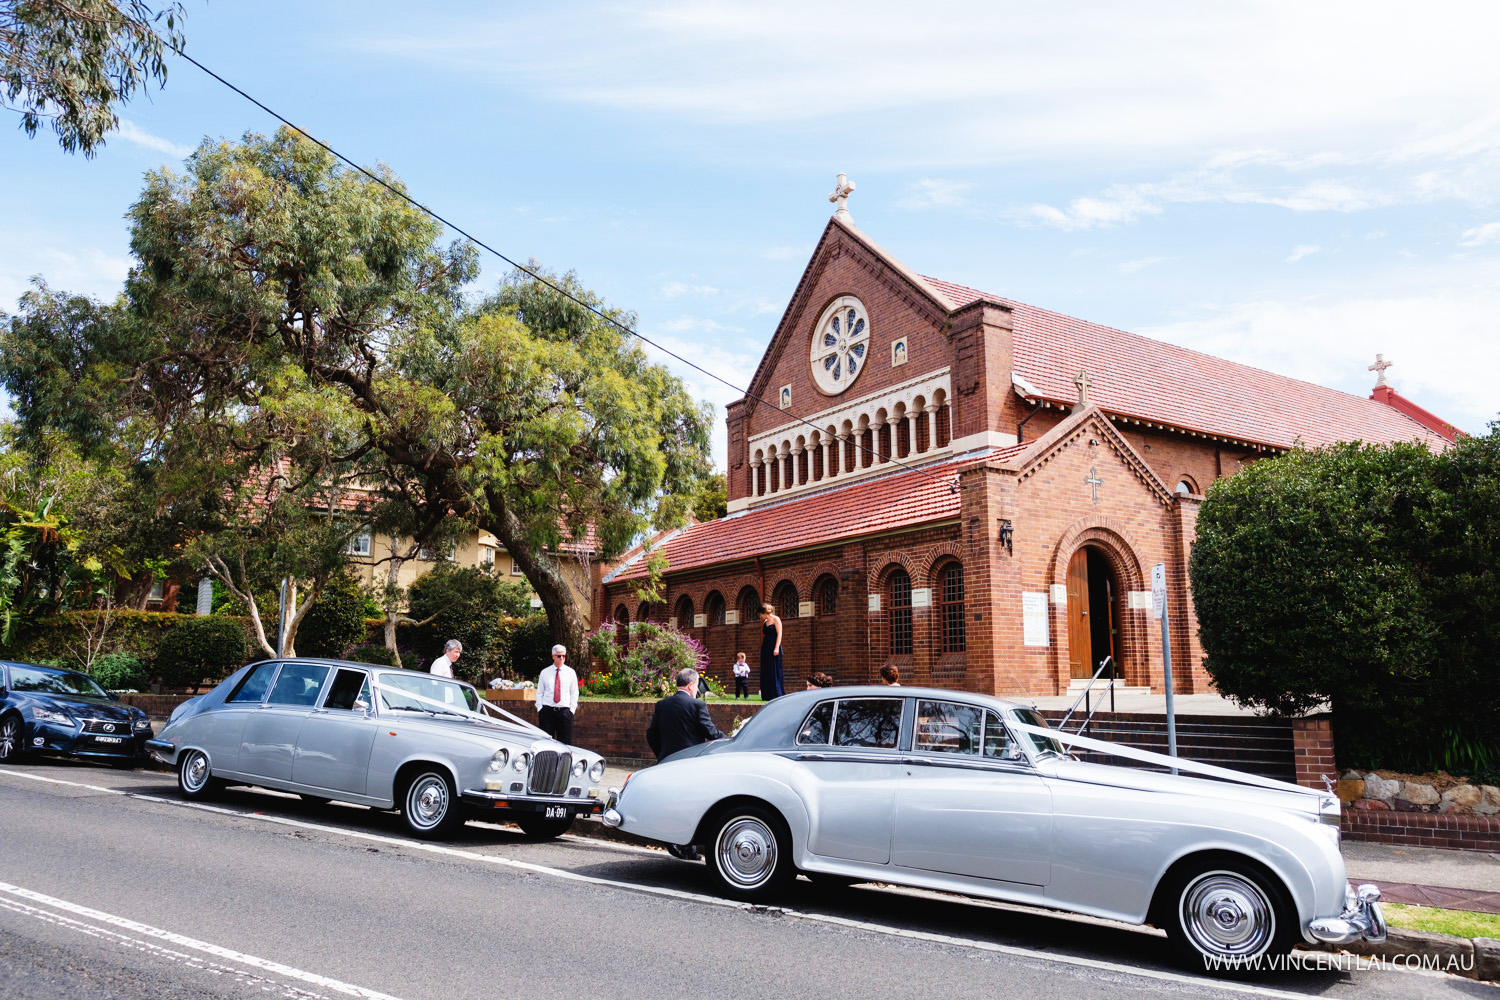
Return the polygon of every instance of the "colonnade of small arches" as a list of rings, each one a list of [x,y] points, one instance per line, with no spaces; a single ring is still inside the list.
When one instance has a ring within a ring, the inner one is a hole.
[[[919,394],[908,405],[904,400],[817,430],[788,435],[779,442],[756,448],[750,456],[747,488],[752,497],[761,497],[816,482],[832,481],[898,458],[902,460],[947,447],[951,434],[950,408],[945,390],[936,389],[930,398]]]

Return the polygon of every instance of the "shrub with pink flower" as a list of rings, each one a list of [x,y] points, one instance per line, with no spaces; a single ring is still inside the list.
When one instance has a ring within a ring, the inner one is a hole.
[[[622,625],[608,621],[588,637],[589,650],[592,656],[603,664],[603,669],[593,672],[584,682],[584,693],[628,697],[663,697],[675,691],[674,674],[683,668],[692,667],[703,673],[711,662],[707,651],[699,642],[667,623],[643,621],[625,625],[622,643]]]

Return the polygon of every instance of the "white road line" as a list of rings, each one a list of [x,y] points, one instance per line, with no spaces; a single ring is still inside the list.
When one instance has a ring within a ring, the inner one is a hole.
[[[199,940],[149,925],[6,883],[0,881],[0,906],[98,937],[108,937],[174,961],[185,961],[203,968],[240,975],[240,971],[217,963],[194,961],[191,956],[122,934],[45,911],[5,897],[17,897],[45,907],[125,930],[145,938],[152,938],[256,970],[320,987],[335,993],[372,1000],[398,1000],[390,995]],[[298,990],[296,995],[317,997],[321,995]],[[259,977],[253,977],[275,987],[282,985]]]
[[[937,933],[900,928],[830,915],[741,902],[681,890],[617,881],[532,863],[431,843],[321,825],[281,816],[241,812],[233,809],[6,770],[0,774],[215,813],[330,834],[535,873],[570,881],[752,912],[769,912],[781,916],[891,936],[1009,956],[1185,985],[1225,994],[1308,1000],[1307,994],[1162,970],[1144,969],[1113,962]]]

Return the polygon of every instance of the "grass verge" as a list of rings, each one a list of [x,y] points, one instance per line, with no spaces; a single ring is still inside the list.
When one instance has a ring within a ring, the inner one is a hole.
[[[1468,938],[1479,937],[1500,938],[1500,915],[1494,914],[1394,903],[1386,903],[1381,905],[1389,926]]]

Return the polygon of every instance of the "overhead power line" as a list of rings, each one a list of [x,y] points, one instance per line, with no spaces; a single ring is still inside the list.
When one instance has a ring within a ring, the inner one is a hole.
[[[409,204],[536,281],[550,288],[626,334],[648,344],[664,354],[741,394],[767,406],[773,405],[766,400],[656,342],[568,290],[537,271],[513,259],[422,203],[288,119],[238,86],[204,65],[181,49],[164,40],[175,53],[204,73],[355,170]],[[947,484],[955,492],[958,488],[957,476],[949,480],[903,462],[889,455],[885,460],[902,469],[918,473],[930,479]],[[789,411],[783,411],[796,421],[822,433],[824,429],[806,418]],[[856,441],[856,448],[876,459],[880,457],[875,448]]]

